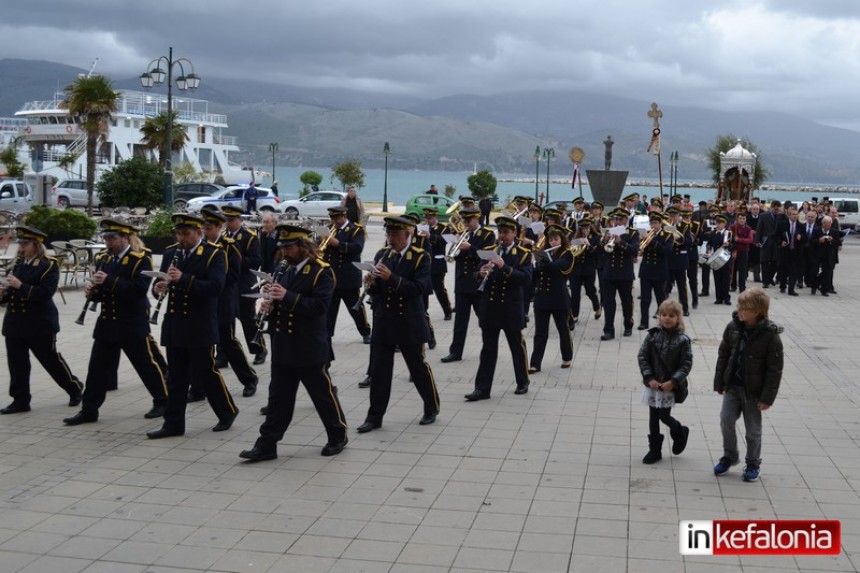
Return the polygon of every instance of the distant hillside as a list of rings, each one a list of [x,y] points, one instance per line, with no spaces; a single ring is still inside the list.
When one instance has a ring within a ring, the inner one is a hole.
[[[228,114],[229,133],[238,137],[244,156],[233,159],[260,165],[270,164],[269,142],[279,142],[279,163],[326,167],[346,158],[357,157],[369,168],[383,165],[382,145],[388,140],[392,150],[388,164],[401,169],[464,169],[477,165],[498,172],[533,173],[535,146],[555,148],[556,158],[551,165],[551,174],[568,174],[572,167],[566,155],[574,144],[586,151],[585,169],[603,168],[605,135],[614,137],[613,168],[630,170],[631,177],[657,179],[656,157],[645,152],[652,127],[646,114],[651,102],[582,92],[520,92],[488,96],[458,95],[427,101],[402,96],[335,89],[318,89],[216,78],[202,73],[204,80],[193,96],[210,101],[210,111]],[[705,180],[710,178],[705,155],[718,136],[729,133],[748,137],[758,145],[774,182],[860,184],[860,133],[824,126],[804,119],[765,111],[758,113],[734,113],[661,104],[665,178],[669,175],[668,154],[676,150],[680,153],[679,178]],[[0,76],[5,80],[0,95],[0,116],[12,116],[25,101],[48,98],[87,70],[43,61],[0,59]],[[112,78],[118,89],[141,89],[135,75],[127,78]]]

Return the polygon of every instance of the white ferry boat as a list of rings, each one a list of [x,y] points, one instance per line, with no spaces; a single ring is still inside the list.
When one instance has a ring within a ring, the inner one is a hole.
[[[86,135],[76,122],[60,105],[66,96],[62,93],[55,93],[53,100],[27,102],[15,115],[16,129],[22,143],[19,160],[29,166],[29,172],[53,176],[59,179],[74,177],[80,178],[86,171]],[[185,162],[191,163],[196,171],[204,173],[212,183],[219,175],[227,185],[241,184],[261,180],[272,175],[260,170],[254,170],[229,162],[230,153],[239,151],[236,138],[222,133],[227,127],[226,115],[209,113],[209,101],[184,97],[174,97],[172,106],[178,115],[178,122],[186,126],[189,139],[182,150],[173,154],[173,167]],[[147,118],[154,117],[167,110],[166,96],[155,93],[136,91],[119,91],[116,113],[110,123],[110,128],[98,145],[97,160],[97,171],[108,169],[127,159],[140,156],[155,160],[158,152],[144,148],[140,130]]]

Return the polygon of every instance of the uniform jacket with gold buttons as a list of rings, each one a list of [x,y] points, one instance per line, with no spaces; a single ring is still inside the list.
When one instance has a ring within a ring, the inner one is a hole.
[[[669,273],[668,258],[673,248],[673,239],[672,234],[661,230],[654,237],[646,247],[641,257],[638,275],[640,278],[655,281],[666,281],[669,277]]]
[[[327,314],[335,283],[334,271],[326,262],[311,257],[292,278],[290,272],[284,272],[278,282],[286,289],[286,296],[280,301],[274,302],[269,318],[269,331],[272,335],[272,363],[290,366],[307,367],[319,366],[329,361],[329,337],[327,325]]]
[[[597,261],[599,254],[602,250],[600,246],[600,237],[594,233],[590,233],[587,238],[589,244],[581,255],[577,256],[575,265],[572,274],[574,276],[591,277],[592,283],[597,269]]]
[[[468,294],[473,294],[477,292],[478,284],[474,279],[474,275],[484,263],[476,253],[480,250],[491,249],[495,247],[496,241],[495,233],[489,227],[480,227],[470,235],[469,242],[471,249],[461,250],[455,259],[455,293]]]
[[[506,254],[502,256],[505,264],[500,268],[494,267],[488,276],[481,296],[479,316],[479,323],[481,328],[522,329],[525,325],[524,305],[525,287],[531,282],[533,266],[531,251],[515,243]],[[477,272],[473,277],[477,286],[484,280]]]
[[[239,314],[239,283],[241,271],[242,257],[234,240],[223,234],[215,244],[224,250],[227,258],[227,263],[224,287],[219,296],[218,316],[219,324],[231,324]]]
[[[335,289],[360,289],[362,285],[362,272],[351,263],[361,261],[361,255],[365,246],[366,232],[365,228],[359,224],[348,222],[344,227],[335,230],[335,237],[340,243],[335,247],[328,245],[323,254],[324,260],[332,267],[336,280]]]
[[[444,258],[448,243],[443,239],[442,235],[456,233],[448,223],[438,222],[429,229],[429,235],[426,240],[426,249],[429,253],[431,257],[431,275],[443,275],[447,273],[447,263]]]
[[[7,287],[3,298],[7,301],[2,333],[5,337],[24,338],[59,332],[60,328],[57,308],[53,301],[53,296],[57,289],[59,278],[59,268],[56,259],[49,258],[35,259],[26,264],[21,259],[15,266],[12,272],[23,284],[17,289]]]
[[[225,251],[213,243],[203,241],[189,252],[177,267],[183,274],[178,283],[171,283],[168,299],[165,303],[167,310],[162,309],[164,318],[161,335],[161,345],[168,347],[197,348],[210,346],[219,342],[218,319],[219,296],[224,287],[227,269],[227,257]],[[166,272],[174,258],[178,245],[171,245],[164,254],[160,270]]]
[[[430,330],[426,319],[423,298],[425,294],[433,292],[430,276],[430,258],[427,252],[410,245],[397,263],[394,262],[396,253],[390,246],[378,251],[374,258],[375,262],[381,262],[390,268],[393,273],[387,282],[377,277],[367,292],[372,298],[373,320],[372,344],[377,343],[388,345],[415,345],[430,341]]]
[[[571,250],[567,249],[559,253],[558,250],[551,252],[552,260],[539,262],[534,269],[533,275],[534,293],[534,309],[539,310],[549,310],[568,309],[571,304],[568,286],[568,279],[581,258],[574,260]]]
[[[687,269],[689,265],[689,250],[697,250],[694,244],[694,240],[691,224],[680,221],[676,227],[681,237],[672,236],[673,246],[668,258],[668,266],[670,270],[676,270]]]
[[[626,233],[615,237],[615,244],[611,253],[605,253],[602,271],[602,280],[608,280],[632,281],[635,279],[633,259],[638,255],[639,241],[638,231],[629,228]]]
[[[147,293],[151,278],[141,273],[152,269],[152,261],[145,253],[128,250],[115,262],[113,256],[107,253],[101,253],[95,264],[107,275],[104,282],[94,289],[92,299],[100,304],[100,313],[93,332],[93,339],[112,342],[123,340],[137,340],[150,334],[149,315],[150,304]]]

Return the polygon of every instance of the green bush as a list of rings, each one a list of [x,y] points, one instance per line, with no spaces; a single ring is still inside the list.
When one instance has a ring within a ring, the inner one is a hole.
[[[26,218],[26,225],[35,227],[46,233],[50,238],[61,237],[90,239],[94,236],[97,229],[97,224],[81,211],[70,209],[59,210],[44,206],[33,206]]]
[[[114,207],[120,206],[153,208],[163,206],[164,202],[164,194],[163,173],[160,166],[151,163],[143,157],[135,157],[119,164],[111,170],[106,171],[98,182],[97,191],[103,206]]]
[[[145,237],[174,237],[174,224],[172,220],[173,212],[172,210],[164,210],[159,212],[155,215],[146,229],[141,233]]]

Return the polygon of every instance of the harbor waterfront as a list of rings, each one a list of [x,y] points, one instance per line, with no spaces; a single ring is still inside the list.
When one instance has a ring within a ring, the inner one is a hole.
[[[425,191],[434,183],[443,192],[446,185],[456,186],[456,196],[469,193],[467,180],[471,172],[395,170],[388,168],[388,200],[403,206],[411,196]],[[780,184],[768,182],[763,190],[756,190],[754,194],[764,199],[803,201],[814,196],[820,198],[824,196],[836,197],[857,194],[858,190],[844,187]],[[331,170],[326,168],[276,166],[275,177],[279,183],[281,198],[296,198],[301,188],[299,177],[304,171],[313,170],[324,176],[320,189],[338,187],[337,180],[331,181]],[[535,196],[534,175],[523,174],[493,173],[499,181],[496,193],[502,202],[517,195]],[[365,186],[358,192],[364,201],[382,202],[385,173],[383,169],[363,169],[365,176]],[[570,179],[565,180],[556,174],[550,174],[549,201],[570,200],[579,196],[579,187],[571,189]],[[678,187],[679,194],[689,194],[693,202],[715,198],[716,187],[705,187],[708,183],[680,181]],[[659,195],[658,183],[648,183],[638,177],[629,179],[625,189],[652,197]],[[589,202],[592,198],[590,188],[585,183],[582,188],[582,196]],[[538,192],[546,195],[546,178],[539,178]],[[664,181],[663,194],[671,193],[668,184]],[[270,183],[272,179],[265,179],[264,184]]]

